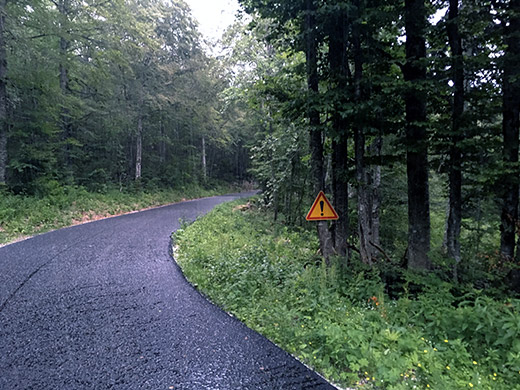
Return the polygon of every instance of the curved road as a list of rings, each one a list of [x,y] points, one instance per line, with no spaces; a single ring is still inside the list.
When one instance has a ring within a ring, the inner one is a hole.
[[[189,285],[169,255],[170,233],[179,227],[179,219],[192,220],[220,203],[251,194],[238,194],[196,200],[85,224],[41,235],[25,241],[0,248],[0,389],[166,389],[202,390],[207,389],[334,389],[332,386],[277,347],[207,301]]]

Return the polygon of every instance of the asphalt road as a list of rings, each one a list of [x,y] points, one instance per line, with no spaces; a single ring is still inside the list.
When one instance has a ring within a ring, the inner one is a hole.
[[[179,219],[192,220],[220,203],[247,195],[241,194],[201,199],[94,222],[48,233],[25,241],[0,248],[0,390],[27,389],[194,389],[334,389],[328,383],[270,342],[210,303],[191,287],[170,257],[170,233],[179,227]]]

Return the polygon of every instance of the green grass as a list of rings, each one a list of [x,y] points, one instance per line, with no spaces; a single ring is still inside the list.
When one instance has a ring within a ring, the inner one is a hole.
[[[231,312],[248,326],[258,331],[335,382],[360,389],[436,389],[440,390],[473,389],[520,390],[520,301],[512,299],[500,301],[486,296],[481,291],[468,289],[464,295],[453,296],[452,285],[433,277],[408,276],[398,300],[387,297],[378,271],[366,268],[352,260],[347,268],[337,262],[327,269],[317,257],[318,244],[314,232],[293,229],[273,223],[270,215],[235,202],[220,206],[205,217],[181,229],[174,235],[175,257],[190,281],[225,310]],[[423,286],[420,293],[408,293],[417,285]]]
[[[180,201],[184,199],[190,199],[220,194],[232,191],[232,188],[222,186],[209,190],[196,186],[191,186],[176,190],[169,190],[122,192],[114,189],[103,193],[91,193],[80,187],[62,187],[57,185],[44,197],[12,195],[6,192],[0,194],[0,244],[5,244],[29,236],[87,221]]]

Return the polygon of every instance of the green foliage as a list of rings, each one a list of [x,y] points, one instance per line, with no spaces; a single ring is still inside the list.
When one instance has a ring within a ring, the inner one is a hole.
[[[442,281],[433,275],[423,276],[402,273],[402,290],[393,300],[386,294],[381,272],[353,260],[347,266],[337,258],[329,268],[323,265],[316,254],[318,244],[314,235],[302,230],[272,223],[271,215],[259,212],[257,199],[245,204],[238,202],[221,206],[207,216],[180,230],[174,234],[175,257],[190,281],[217,303],[243,321],[336,382],[361,389],[489,389],[498,390],[520,389],[520,301],[516,299],[496,300],[472,288],[457,292],[453,285]]]
[[[302,223],[303,203],[307,196],[309,169],[308,134],[302,126],[302,114],[305,103],[303,99],[306,97],[305,80],[301,73],[305,57],[299,52],[295,53],[287,44],[282,51],[265,40],[273,31],[272,23],[267,20],[258,20],[248,27],[238,22],[227,30],[223,38],[223,43],[231,48],[222,58],[227,67],[233,71],[233,81],[224,96],[227,102],[242,102],[247,113],[249,125],[255,130],[255,142],[250,142],[249,146],[252,158],[250,171],[261,186],[264,196],[264,205],[275,212],[275,220],[281,213],[288,224]]]
[[[229,192],[233,188],[213,182],[212,189],[207,189],[196,185],[192,185],[177,189],[170,189],[138,191],[127,190],[123,191],[113,188],[109,188],[102,192],[89,192],[83,187],[62,186],[57,180],[43,180],[38,187],[39,196],[24,196],[11,194],[6,191],[1,192],[0,203],[0,244],[5,244],[18,239],[55,229],[128,212],[175,202],[185,199],[195,198]]]
[[[202,49],[202,40],[187,4],[181,0],[112,1],[44,0],[26,1],[8,2],[5,14],[8,82],[8,143],[7,186],[16,194],[40,195],[47,181],[57,181],[62,185],[82,186],[91,191],[104,191],[113,186],[127,186],[135,179],[138,144],[142,149],[142,181],[145,186],[166,188],[203,182],[207,177],[231,182],[237,179],[247,180],[247,149],[243,146],[249,136],[248,126],[235,136],[229,131],[240,127],[234,115],[223,110],[219,95],[228,85],[221,64],[207,56]],[[202,167],[202,140],[204,136],[207,167],[204,175]],[[141,135],[137,124],[142,123]]]

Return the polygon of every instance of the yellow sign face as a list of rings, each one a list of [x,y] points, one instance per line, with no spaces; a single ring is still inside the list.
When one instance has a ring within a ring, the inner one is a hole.
[[[326,197],[322,190],[318,195],[306,217],[307,221],[332,220],[336,220],[340,218],[331,204]]]

